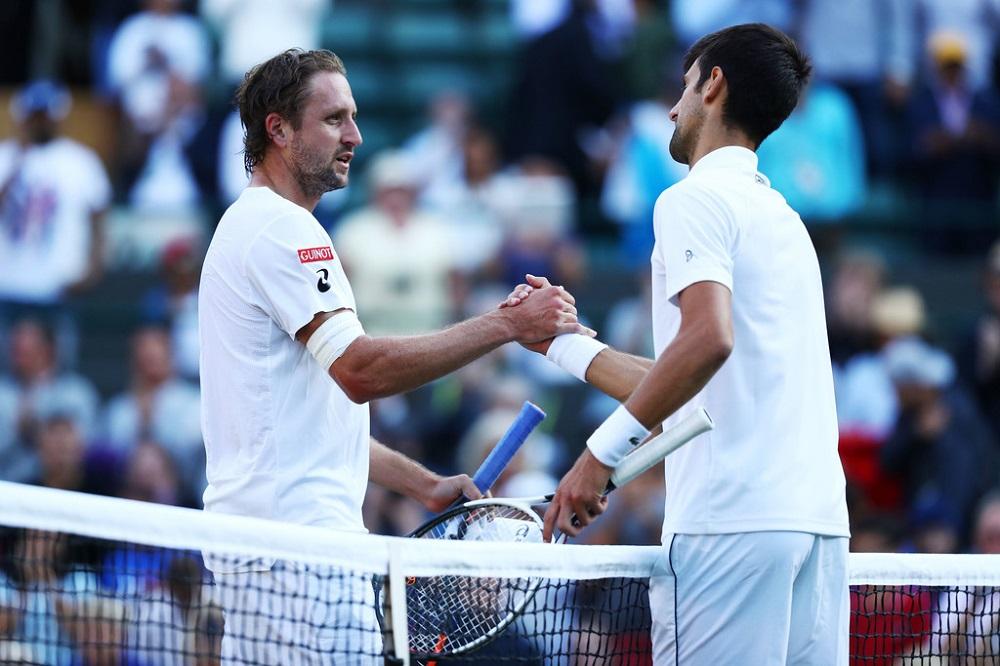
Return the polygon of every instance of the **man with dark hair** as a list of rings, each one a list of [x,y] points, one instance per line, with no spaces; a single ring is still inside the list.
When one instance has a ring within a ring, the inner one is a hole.
[[[203,432],[207,455],[206,511],[253,516],[353,531],[364,531],[361,507],[368,480],[421,501],[428,509],[439,511],[461,495],[480,496],[467,475],[443,478],[369,438],[369,400],[409,390],[453,371],[505,343],[538,341],[561,333],[589,331],[577,323],[572,298],[560,288],[544,289],[525,307],[496,310],[435,333],[413,337],[370,338],[362,329],[350,285],[328,235],[311,214],[323,193],[346,186],[354,152],[362,143],[354,101],[342,61],[329,51],[288,50],[250,70],[236,94],[246,134],[246,161],[251,183],[221,218],[205,259],[199,293]],[[253,563],[211,561],[227,615],[223,662],[247,658],[254,663],[376,663],[380,644],[368,579],[320,572],[315,567],[258,560]],[[290,661],[288,645],[297,646]]]
[[[606,508],[602,493],[613,467],[655,428],[669,425],[700,406],[712,413],[717,426],[672,455],[665,464],[667,496],[663,532],[665,574],[651,578],[654,655],[656,664],[847,664],[848,611],[847,558],[848,526],[844,477],[837,451],[838,433],[820,273],[816,255],[801,219],[757,170],[756,148],[792,111],[809,76],[810,64],[788,37],[767,25],[747,24],[713,33],[693,45],[685,60],[684,92],[670,114],[676,125],[670,147],[673,157],[691,168],[687,177],[661,194],[654,213],[656,243],[651,260],[656,361],[625,355],[589,338],[572,335],[531,347],[623,403],[588,439],[587,448],[561,483],[545,518],[545,537],[556,529],[573,536]],[[537,280],[516,289],[509,304],[522,307],[545,282]]]

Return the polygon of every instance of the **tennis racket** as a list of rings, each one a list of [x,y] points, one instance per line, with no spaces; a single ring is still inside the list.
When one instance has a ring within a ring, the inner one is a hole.
[[[526,607],[542,582],[540,578],[474,578],[458,576],[421,577],[407,580],[407,602],[410,649],[413,657],[430,659],[443,655],[467,653],[482,647],[502,633]],[[422,538],[515,543],[538,543],[542,541],[543,522],[533,507],[550,502],[555,494],[517,498],[492,498],[470,501],[449,510],[417,529],[412,536]],[[692,439],[715,427],[706,409],[700,408],[660,435],[650,440],[625,457],[612,473],[606,493],[625,485]]]
[[[529,435],[546,416],[545,412],[533,403],[526,401],[517,416],[480,466],[473,477],[473,482],[483,494],[489,491],[524,443]],[[382,613],[382,586],[378,581],[374,581],[376,616],[380,626],[385,628],[385,620]],[[459,497],[448,511],[452,511],[461,506],[466,499]],[[414,537],[421,528],[411,533],[407,536]]]

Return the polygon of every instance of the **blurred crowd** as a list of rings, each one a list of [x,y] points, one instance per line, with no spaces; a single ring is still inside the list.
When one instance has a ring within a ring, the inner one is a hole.
[[[493,307],[529,271],[567,286],[604,340],[628,352],[652,355],[648,284],[652,208],[658,195],[687,172],[669,156],[670,109],[680,92],[680,54],[701,35],[737,22],[766,21],[794,35],[814,60],[814,80],[792,117],[760,147],[760,169],[800,213],[814,237],[826,275],[828,319],[856,550],[1000,553],[1000,246],[989,247],[1000,227],[1000,0],[479,0],[437,4],[474,23],[478,7],[503,5],[511,62],[505,84],[483,95],[452,87],[426,99],[426,119],[372,153],[364,145],[349,189],[326,196],[317,211],[347,269],[368,334],[409,334],[434,329]],[[197,291],[201,259],[218,215],[248,182],[240,153],[242,132],[230,95],[247,68],[288,46],[339,49],[324,30],[349,12],[392,12],[402,1],[256,0],[53,0],[2,4],[0,82],[8,88],[11,132],[0,149],[0,479],[197,508],[205,484],[198,384]],[[547,493],[614,404],[523,349],[509,346],[421,390],[372,404],[373,436],[443,472],[473,471],[528,398],[550,414],[493,492],[504,496]],[[969,328],[932,326],[935,304],[894,274],[896,259],[877,245],[846,240],[860,222],[886,215],[911,222],[914,259],[949,256],[981,269],[981,285],[969,283],[955,299],[982,307],[968,312]],[[654,471],[615,494],[607,517],[585,533],[590,543],[657,543],[663,511],[662,477]],[[81,371],[99,302],[132,280],[140,286],[125,320],[139,324],[118,337],[128,344],[103,352],[109,384]],[[373,486],[366,502],[366,523],[374,533],[403,534],[423,519],[420,507]],[[96,152],[85,131],[67,132],[80,102],[111,138]],[[359,98],[359,126],[366,132],[366,104]]]

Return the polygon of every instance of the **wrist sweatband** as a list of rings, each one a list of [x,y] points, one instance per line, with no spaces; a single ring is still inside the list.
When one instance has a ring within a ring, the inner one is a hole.
[[[565,334],[554,337],[546,354],[548,359],[580,380],[585,382],[587,370],[596,355],[606,349],[608,345],[588,336],[580,334]]]
[[[308,350],[325,371],[339,358],[353,341],[364,334],[363,328],[355,313],[348,310],[344,310],[327,319],[310,337],[306,345]]]
[[[598,428],[587,441],[587,446],[596,459],[608,467],[616,467],[624,457],[648,437],[650,432],[621,404]]]

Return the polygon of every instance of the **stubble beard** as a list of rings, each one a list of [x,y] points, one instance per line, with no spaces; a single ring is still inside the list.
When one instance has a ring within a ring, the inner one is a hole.
[[[699,139],[702,119],[701,114],[692,114],[682,125],[678,119],[669,143],[669,151],[672,158],[679,163],[689,165],[692,152]]]
[[[327,192],[345,187],[347,183],[347,176],[338,174],[336,170],[336,162],[335,157],[329,158],[297,142],[292,147],[292,159],[295,179],[303,193],[309,197],[319,197]]]

